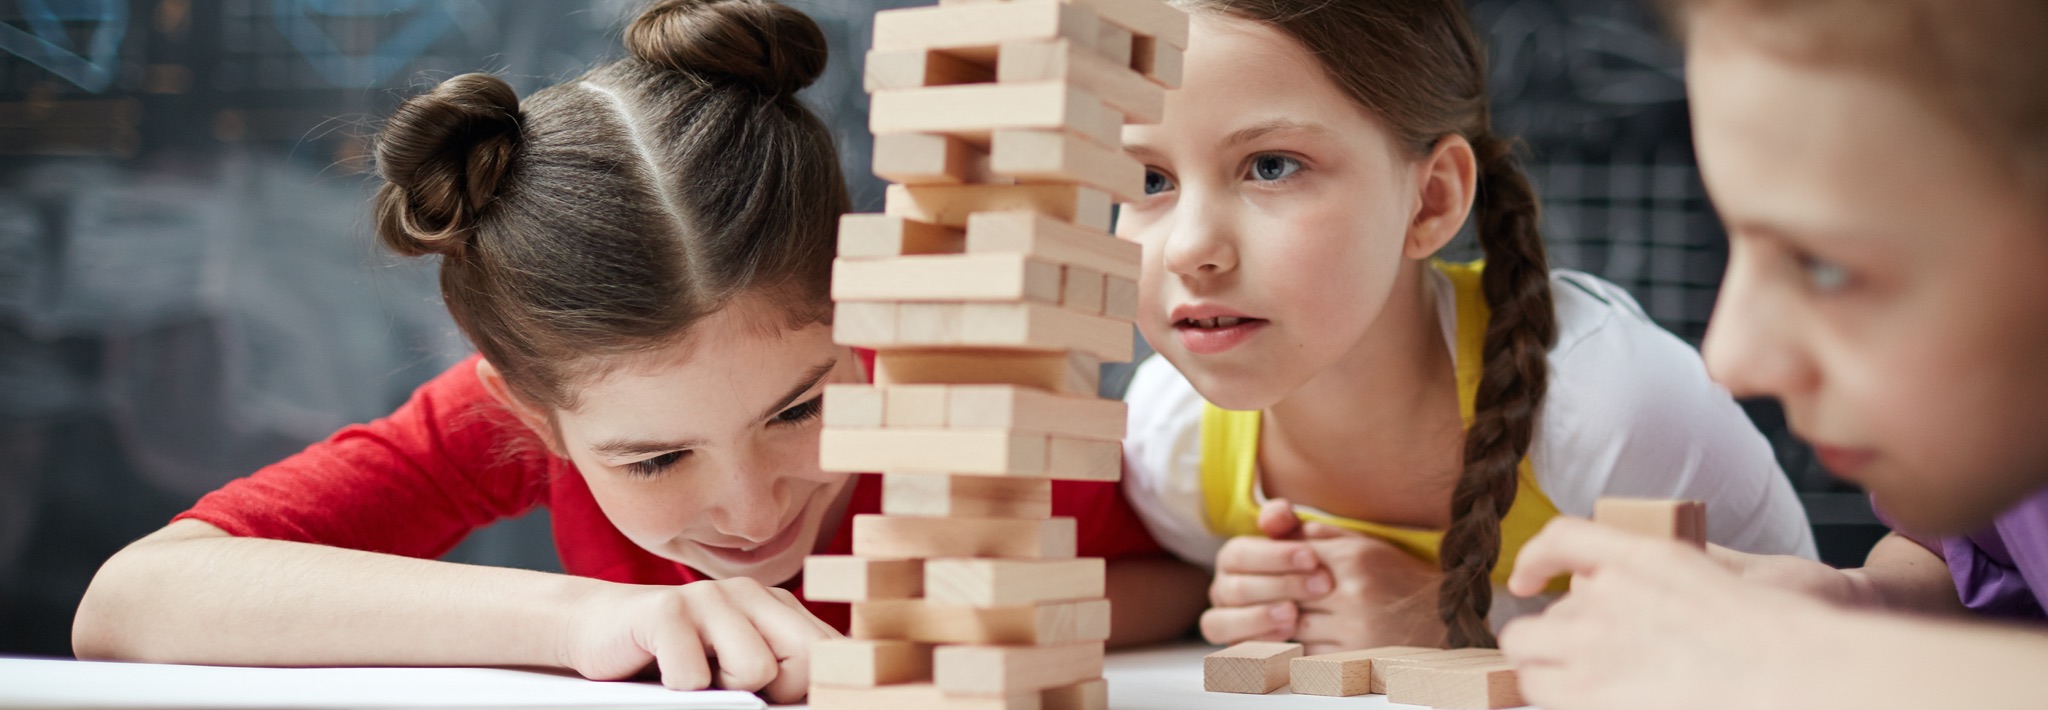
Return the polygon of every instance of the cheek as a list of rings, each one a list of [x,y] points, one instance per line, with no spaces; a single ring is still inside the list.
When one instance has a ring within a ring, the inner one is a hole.
[[[1400,220],[1338,200],[1316,200],[1315,209],[1293,210],[1264,217],[1258,231],[1265,236],[1255,264],[1257,281],[1274,302],[1294,312],[1292,320],[1337,338],[1347,348],[1377,316],[1402,265]]]

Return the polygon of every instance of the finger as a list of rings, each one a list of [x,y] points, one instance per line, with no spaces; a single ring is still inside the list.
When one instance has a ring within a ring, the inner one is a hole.
[[[776,662],[773,674],[761,687],[761,692],[772,700],[793,701],[802,697],[808,685],[808,670],[813,644],[820,639],[836,637],[839,633],[824,625],[800,604],[792,606],[785,600],[795,598],[784,590],[755,584],[728,584],[727,596],[765,641]]]
[[[1618,564],[1636,549],[1652,540],[1580,519],[1561,516],[1553,519],[1520,550],[1507,584],[1509,591],[1518,596],[1526,597],[1541,593],[1551,580],[1559,574],[1592,574],[1604,566]]]
[[[1272,540],[1249,536],[1231,538],[1220,550],[1217,557],[1218,572],[1263,574],[1313,571],[1319,564],[1317,557],[1306,543],[1298,541]]]
[[[782,604],[795,610],[802,611],[815,627],[826,634],[825,638],[840,638],[845,636],[829,624],[818,618],[810,611],[794,593],[779,587],[769,587],[769,592]]]
[[[1302,524],[1301,529],[1302,537],[1313,540],[1318,539],[1337,539],[1350,538],[1373,539],[1360,533],[1337,526],[1315,521],[1307,521]]]
[[[661,681],[665,687],[676,690],[700,690],[710,687],[712,677],[706,647],[695,626],[686,613],[675,617],[673,626],[654,632],[645,648],[654,657]]]
[[[1498,644],[1501,651],[1508,659],[1519,667],[1553,664],[1563,660],[1558,641],[1558,629],[1565,623],[1546,614],[1539,614],[1513,619],[1506,624],[1498,636]]]
[[[1333,581],[1327,572],[1320,570],[1306,574],[1219,574],[1212,583],[1210,596],[1212,605],[1228,607],[1243,606],[1289,601],[1301,601],[1319,599],[1329,594],[1333,587]]]
[[[1275,539],[1289,539],[1298,536],[1301,522],[1291,502],[1283,498],[1275,498],[1267,501],[1261,506],[1257,516],[1257,526],[1267,537]]]
[[[779,659],[746,611],[732,597],[731,585],[720,585],[710,592],[698,594],[693,600],[690,611],[709,654],[716,657],[718,686],[727,689],[754,691],[763,689],[778,673]]]
[[[1211,644],[1228,645],[1250,640],[1284,641],[1295,633],[1299,610],[1290,602],[1269,605],[1248,607],[1212,608],[1201,616],[1200,625],[1205,639]]]

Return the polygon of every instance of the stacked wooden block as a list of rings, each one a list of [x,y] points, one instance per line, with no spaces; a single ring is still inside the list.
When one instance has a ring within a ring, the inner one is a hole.
[[[1166,88],[1177,84],[1188,20],[1161,0],[977,0],[878,12],[866,67],[876,174],[891,181],[884,213],[844,216],[833,277],[836,341],[877,351],[874,384],[828,387],[820,456],[826,470],[884,473],[883,514],[856,517],[852,556],[814,556],[806,564],[805,589],[811,599],[852,602],[850,638],[819,643],[813,652],[811,704],[822,710],[952,708],[1096,710],[1108,704],[1101,673],[1110,613],[1103,560],[1076,558],[1076,521],[1050,515],[1053,480],[1117,481],[1126,412],[1121,402],[1096,398],[1099,365],[1132,355],[1140,248],[1109,235],[1110,205],[1143,197],[1144,168],[1120,149],[1122,123],[1158,121]]]

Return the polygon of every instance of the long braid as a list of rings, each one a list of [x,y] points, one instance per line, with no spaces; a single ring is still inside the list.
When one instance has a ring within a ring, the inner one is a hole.
[[[1439,592],[1439,613],[1446,626],[1451,647],[1494,647],[1497,642],[1487,622],[1492,600],[1492,575],[1501,544],[1500,522],[1517,496],[1517,468],[1529,449],[1547,386],[1547,352],[1556,339],[1557,327],[1544,249],[1537,225],[1539,205],[1513,153],[1514,143],[1488,134],[1473,141],[1480,172],[1476,212],[1478,239],[1486,258],[1481,287],[1491,311],[1483,346],[1483,374],[1477,389],[1474,418],[1466,434],[1463,471],[1451,498],[1452,522],[1441,544],[1440,560],[1444,576]]]

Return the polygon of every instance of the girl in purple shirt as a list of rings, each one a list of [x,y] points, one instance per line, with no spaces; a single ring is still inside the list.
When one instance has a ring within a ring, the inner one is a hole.
[[[1898,532],[1879,543],[1861,569],[1836,570],[1805,560],[1693,549],[1560,518],[1524,547],[1508,588],[1532,595],[1557,573],[1573,573],[1571,594],[1543,614],[1513,622],[1499,637],[1529,699],[1549,710],[1584,708],[1895,707],[2048,708],[2048,628],[2038,624],[2048,603],[2048,368],[2048,44],[2048,4],[2035,0],[1667,0],[1684,34],[1694,136],[1704,181],[1731,234],[1729,268],[1703,350],[1710,372],[1739,396],[1775,396],[1830,471],[1867,489]]]

